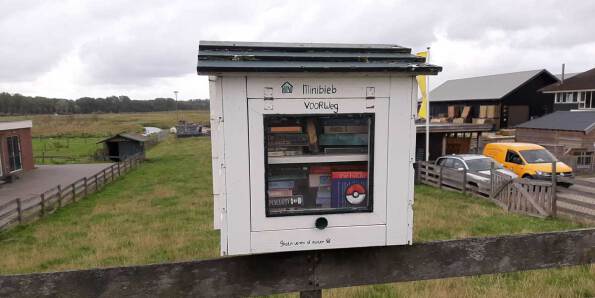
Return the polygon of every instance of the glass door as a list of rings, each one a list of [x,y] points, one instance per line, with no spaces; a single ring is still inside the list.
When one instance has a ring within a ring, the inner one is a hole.
[[[330,226],[374,225],[385,223],[386,211],[385,183],[386,175],[386,145],[388,100],[375,98],[373,107],[364,99],[341,99],[339,111],[328,113],[312,112],[306,108],[308,100],[284,99],[269,101],[261,99],[249,99],[251,189],[252,231],[300,228],[313,228],[315,219],[321,217],[327,218]],[[301,109],[296,109],[295,102],[302,102]]]

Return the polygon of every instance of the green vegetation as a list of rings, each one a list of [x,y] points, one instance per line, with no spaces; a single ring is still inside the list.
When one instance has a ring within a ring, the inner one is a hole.
[[[63,115],[39,115],[17,116],[0,116],[0,121],[21,120],[33,120],[33,127],[32,132],[34,137],[104,137],[123,132],[142,132],[144,126],[150,126],[168,129],[176,124],[177,119],[204,124],[209,124],[209,111],[179,111],[178,113],[171,111],[169,112],[135,113],[91,114]]]
[[[210,144],[208,138],[170,139],[149,151],[147,162],[99,192],[79,202],[68,206],[37,222],[0,234],[0,274],[6,274],[165,262],[218,257],[219,253],[218,231],[212,230],[212,210],[210,160]],[[595,295],[595,265],[578,267],[496,275],[347,288],[325,291],[325,296],[336,297],[475,297],[479,296],[498,297],[587,297]],[[419,185],[416,189],[414,241],[424,241],[517,233],[536,232],[580,228],[580,225],[561,220],[545,220],[509,214],[489,202],[473,197]]]
[[[73,137],[67,137],[41,138],[33,138],[33,150],[36,160],[36,164],[53,164],[76,163],[89,163],[96,162],[93,157],[102,147],[102,145],[96,143],[103,138],[95,138],[91,137],[87,138]]]

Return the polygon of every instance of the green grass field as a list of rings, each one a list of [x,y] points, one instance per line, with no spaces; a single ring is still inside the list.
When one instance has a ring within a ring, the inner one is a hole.
[[[85,138],[79,137],[50,137],[42,138],[38,137],[33,139],[33,148],[34,156],[36,159],[36,164],[53,164],[76,163],[91,163],[96,161],[92,158],[97,151],[102,148],[102,144],[98,144],[96,143],[104,138],[90,137]]]
[[[150,150],[147,162],[99,192],[79,202],[68,206],[37,222],[0,234],[0,274],[7,274],[154,263],[219,257],[219,232],[212,229],[212,209],[210,163],[210,144],[208,138],[170,139]],[[324,295],[330,297],[589,297],[595,296],[595,265],[495,275],[336,289],[324,291]],[[434,240],[572,229],[582,226],[563,220],[545,220],[509,214],[489,202],[476,198],[423,186],[417,186],[414,210],[414,242]]]

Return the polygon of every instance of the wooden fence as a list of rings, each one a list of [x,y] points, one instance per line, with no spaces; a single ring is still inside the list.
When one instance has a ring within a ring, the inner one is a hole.
[[[82,178],[66,186],[58,185],[36,196],[25,198],[16,198],[6,203],[0,205],[0,231],[8,229],[22,223],[30,222],[51,213],[65,205],[81,199],[88,195],[101,189],[103,186],[119,177],[138,165],[143,160],[141,156],[134,156],[122,162],[115,163],[108,167],[89,177]]]
[[[429,162],[418,162],[417,169],[417,181],[429,185],[441,188],[445,188],[475,195],[488,199],[510,212],[518,213],[540,217],[556,216],[555,192],[556,188],[552,182],[526,179],[514,179],[493,169],[490,175],[484,175],[477,173],[469,173],[466,169],[460,170],[442,167]],[[470,174],[485,179],[469,179]]]
[[[590,264],[595,263],[595,229],[559,232],[430,242],[408,245],[275,253],[227,257],[214,259],[162,264],[5,276],[0,276],[0,297],[222,297],[240,297],[295,292],[301,292],[301,297],[320,297],[322,289],[467,276]]]

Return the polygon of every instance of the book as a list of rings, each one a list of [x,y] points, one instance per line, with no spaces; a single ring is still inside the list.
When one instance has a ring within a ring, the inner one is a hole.
[[[304,201],[302,195],[296,195],[294,196],[287,197],[273,198],[268,197],[268,203],[269,207],[274,208],[300,207],[303,206]]]
[[[268,158],[269,157],[276,157],[291,156],[302,155],[303,153],[303,149],[290,150],[284,149],[285,150],[281,150],[267,151]]]
[[[321,134],[319,140],[319,144],[323,146],[343,146],[347,145],[360,146],[368,145],[368,134],[360,134],[344,133],[339,134]]]
[[[316,196],[316,207],[319,208],[330,208],[331,206],[331,187],[325,186],[327,187],[320,187],[317,189]]]
[[[301,126],[277,126],[273,127],[270,127],[269,130],[272,133],[301,133],[303,129],[302,128]]]
[[[352,133],[367,134],[368,132],[368,125],[328,125],[323,127],[323,128],[325,134],[342,133]]]
[[[293,189],[295,185],[295,181],[291,180],[284,181],[282,180],[280,181],[269,181],[268,184],[268,188],[271,189]]]
[[[280,133],[278,134],[269,134],[267,140],[268,140],[267,147],[277,147],[298,146],[309,146],[308,138],[308,134],[298,133],[289,134],[287,133]]]
[[[360,206],[366,206],[369,199],[367,194],[368,174],[366,171],[341,171],[339,172],[331,172],[331,208],[338,208]]]
[[[290,197],[293,196],[293,190],[292,188],[288,188],[284,189],[280,188],[278,189],[269,189],[267,192],[269,198]]]
[[[330,154],[350,154],[367,153],[368,149],[367,147],[351,146],[353,147],[328,147],[324,149],[324,152]]]
[[[331,178],[330,173],[310,173],[309,176],[309,187],[311,187],[330,186],[331,182]]]

